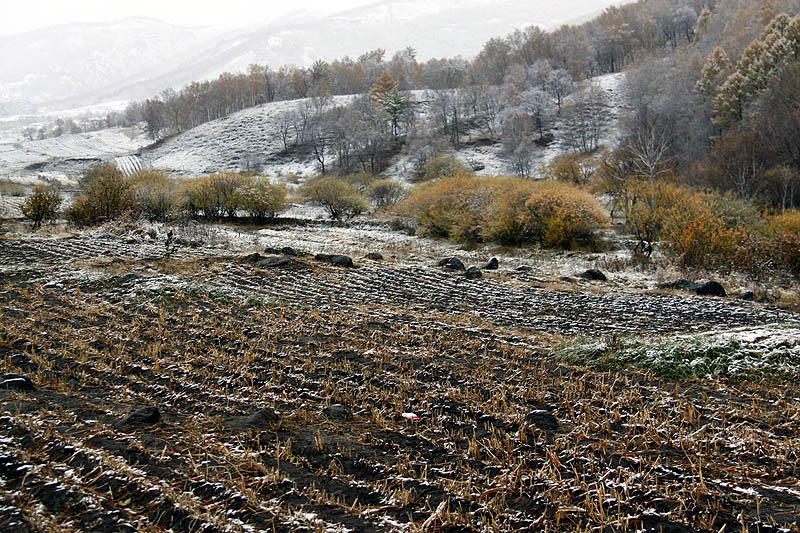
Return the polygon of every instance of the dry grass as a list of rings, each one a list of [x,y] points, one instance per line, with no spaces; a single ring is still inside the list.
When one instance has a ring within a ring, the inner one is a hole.
[[[176,291],[163,300],[128,301],[112,286],[48,289],[35,285],[0,287],[0,366],[3,372],[26,373],[40,388],[34,393],[0,392],[0,467],[6,474],[0,498],[11,511],[0,524],[22,523],[35,530],[248,530],[322,531],[326,530],[491,531],[547,530],[552,531],[721,531],[798,529],[800,486],[797,476],[800,421],[797,384],[713,382],[709,386],[657,379],[628,371],[600,372],[552,363],[536,346],[552,340],[509,329],[489,329],[490,324],[445,313],[414,315],[403,309],[366,307],[334,311],[281,306],[259,308],[199,291]],[[141,405],[158,405],[163,421],[151,426],[118,427],[119,418]],[[201,274],[208,265],[201,260],[167,260],[149,266],[179,275]],[[235,421],[266,406],[279,413],[279,420],[263,427],[243,427]],[[558,431],[543,431],[525,419],[535,409],[547,409],[560,421]],[[353,419],[329,419],[321,410],[336,403],[350,406]]]

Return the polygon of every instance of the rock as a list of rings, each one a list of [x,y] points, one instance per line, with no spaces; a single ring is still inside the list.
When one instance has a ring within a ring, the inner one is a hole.
[[[346,419],[348,420],[353,418],[352,410],[348,406],[340,404],[333,404],[324,409],[323,412],[328,418],[335,419]]]
[[[381,261],[385,258],[379,253],[372,252],[372,253],[367,254],[367,258],[371,260],[377,261]]]
[[[256,263],[262,260],[264,258],[258,253],[253,253],[248,255],[241,258],[242,262],[251,262]]]
[[[757,303],[764,304],[771,304],[775,303],[775,299],[767,295],[764,296],[760,297],[757,301]]]
[[[5,374],[0,382],[0,390],[20,391],[31,392],[36,391],[36,388],[28,376],[17,374]]]
[[[280,257],[267,257],[257,262],[258,266],[267,267],[277,267],[289,264],[293,261],[291,257],[287,256]]]
[[[577,281],[575,279],[568,276],[564,276],[560,278],[560,281],[568,282],[569,283],[573,283]]]
[[[488,262],[484,263],[481,267],[483,270],[497,270],[499,267],[499,262],[497,258],[493,257]]]
[[[666,283],[661,286],[663,288],[670,289],[674,289],[694,292],[702,285],[686,279],[680,279],[673,282]]]
[[[153,425],[161,421],[160,413],[157,407],[153,406],[147,406],[134,411],[119,421],[117,426],[140,425]]]
[[[755,294],[751,291],[747,291],[737,296],[737,299],[745,301],[755,301]]]
[[[707,281],[707,282],[698,287],[695,291],[698,295],[709,296],[726,297],[727,295],[725,290],[721,284],[715,281]]]
[[[526,265],[522,265],[515,268],[515,271],[520,272],[529,272],[533,270],[533,267],[531,267]]]
[[[443,267],[449,270],[465,271],[467,269],[462,262],[458,259],[454,257],[448,257],[450,258],[445,258],[439,261],[438,266]]]
[[[554,415],[545,410],[534,410],[525,415],[525,421],[529,424],[534,426],[541,430],[550,431],[554,431],[558,429],[558,422]]]
[[[292,256],[300,256],[301,254],[300,252],[291,247],[286,246],[279,249],[272,247],[265,247],[264,253],[273,255]]]
[[[467,279],[473,280],[475,279],[479,279],[483,276],[481,270],[474,266],[472,266],[468,269],[467,269],[464,275]]]
[[[322,254],[318,254],[314,257],[317,260],[330,263],[335,265],[352,268],[354,265],[352,260],[349,256],[341,255]]]
[[[132,273],[128,273],[118,278],[118,284],[125,284],[135,282],[144,279],[144,277],[138,274]]]
[[[269,408],[263,408],[246,417],[242,421],[243,425],[259,427],[267,427],[270,423],[278,421],[279,417],[276,412]]]
[[[589,269],[582,273],[575,276],[586,280],[597,281],[606,281],[607,277],[600,271],[596,269]]]

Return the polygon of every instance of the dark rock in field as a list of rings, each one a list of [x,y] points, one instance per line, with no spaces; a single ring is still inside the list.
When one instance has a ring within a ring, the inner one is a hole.
[[[675,281],[666,283],[660,286],[663,288],[668,289],[673,289],[694,292],[702,285],[686,279],[680,279]]]
[[[289,264],[293,261],[291,257],[287,256],[280,257],[267,257],[257,262],[258,266],[267,267],[278,267],[283,266]]]
[[[457,258],[453,257],[448,257],[450,258],[445,258],[439,261],[438,266],[443,267],[449,270],[463,271],[467,270],[462,261]]]
[[[352,410],[348,406],[340,404],[334,404],[329,406],[323,410],[323,414],[332,419],[344,419],[348,420],[353,418]]]
[[[541,430],[550,431],[554,431],[558,429],[558,422],[554,415],[546,410],[534,410],[525,415],[525,421],[529,424],[534,426]]]
[[[529,272],[533,270],[533,267],[531,267],[526,265],[522,265],[517,267],[516,267],[515,271],[520,272]]]
[[[160,413],[157,407],[153,406],[147,406],[134,411],[119,421],[117,426],[142,425],[150,425],[157,424],[161,419]]]
[[[711,296],[726,297],[727,295],[725,290],[721,284],[715,281],[707,281],[695,290],[698,295]]]
[[[470,266],[465,272],[464,276],[468,279],[472,280],[476,279],[480,279],[482,277],[482,273],[481,270],[474,266]]]
[[[586,280],[597,281],[606,281],[607,277],[600,271],[596,269],[589,269],[582,273],[575,275],[578,277]]]
[[[379,253],[372,252],[372,253],[367,254],[367,258],[371,260],[377,261],[381,261],[385,258]]]
[[[737,299],[745,301],[753,301],[755,300],[755,296],[753,292],[751,291],[747,291],[737,296]]]
[[[28,376],[17,374],[5,374],[0,382],[0,390],[20,391],[31,392],[36,391],[36,388]]]
[[[267,427],[270,423],[278,421],[279,417],[276,412],[269,408],[263,408],[248,416],[242,420],[243,425],[258,427]]]
[[[560,278],[560,281],[568,282],[569,283],[573,283],[577,281],[575,279],[568,276],[564,276]]]
[[[132,273],[128,273],[118,278],[118,284],[123,284],[132,283],[144,279],[144,277],[138,274]]]
[[[771,304],[775,303],[775,299],[767,295],[760,297],[757,301],[757,303],[764,304]]]
[[[344,255],[318,254],[314,257],[317,260],[330,263],[336,265],[346,267],[354,267],[354,263],[350,257]]]
[[[291,247],[286,246],[279,249],[278,248],[270,247],[265,248],[264,253],[269,254],[276,255],[293,256],[298,256],[303,255],[299,251]]]
[[[488,262],[484,263],[481,267],[483,270],[497,270],[499,267],[499,262],[497,258],[493,257]]]
[[[258,253],[253,253],[243,257],[241,260],[245,262],[251,262],[256,263],[262,260],[264,258]]]

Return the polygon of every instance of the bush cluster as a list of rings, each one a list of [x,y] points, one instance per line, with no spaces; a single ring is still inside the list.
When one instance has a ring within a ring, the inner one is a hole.
[[[39,229],[43,223],[52,221],[57,217],[59,208],[62,202],[61,197],[57,189],[40,185],[34,187],[33,194],[24,201],[20,208],[22,213],[32,224],[34,230]]]
[[[427,183],[415,191],[402,205],[402,212],[415,220],[421,233],[465,243],[496,242],[505,245],[539,244],[546,247],[567,248],[593,245],[596,241],[596,230],[607,221],[592,195],[577,187],[560,181],[538,181],[509,177],[480,177],[462,173]]]
[[[729,193],[707,192],[661,180],[651,182],[632,182],[624,191],[624,208],[627,227],[643,243],[649,244],[660,240],[665,252],[681,267],[717,270],[737,270],[761,278],[782,271],[800,277],[800,211],[787,210],[779,214],[759,214],[753,203]]]
[[[406,196],[406,191],[404,186],[395,181],[387,179],[380,179],[368,172],[359,172],[339,177],[319,176],[311,179],[298,188],[298,194],[308,203],[323,207],[333,220],[349,219],[368,210],[371,204],[378,208],[387,208],[394,205]]]
[[[113,219],[124,213],[130,213],[152,220],[164,221],[185,213],[193,217],[220,218],[224,217],[233,218],[241,213],[258,220],[272,219],[283,209],[286,193],[285,187],[270,183],[266,178],[230,172],[215,174],[199,178],[177,181],[158,171],[144,170],[127,177],[113,166],[103,166],[88,170],[81,182],[81,192],[66,213],[68,220],[78,225],[90,225]]]

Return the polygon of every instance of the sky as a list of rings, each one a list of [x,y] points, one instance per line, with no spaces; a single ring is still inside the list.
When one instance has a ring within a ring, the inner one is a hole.
[[[186,26],[212,26],[228,28],[242,27],[271,20],[294,11],[308,10],[322,14],[328,14],[375,2],[377,0],[226,0],[222,2],[158,0],[117,1],[113,0],[3,0],[0,10],[0,35],[9,35],[61,24],[80,22],[108,22],[135,16],[144,16],[159,19],[172,24]]]

